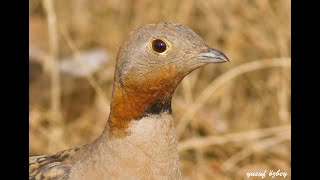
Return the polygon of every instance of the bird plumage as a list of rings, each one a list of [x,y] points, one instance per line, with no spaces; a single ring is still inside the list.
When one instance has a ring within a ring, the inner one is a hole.
[[[79,147],[63,151],[54,155],[31,157],[29,161],[29,179],[74,179],[78,180],[85,179],[136,179],[181,179],[179,167],[179,159],[174,130],[174,124],[172,116],[171,101],[174,91],[184,77],[192,71],[209,63],[228,61],[227,57],[220,52],[207,46],[197,34],[184,25],[172,23],[163,22],[157,24],[153,24],[142,27],[130,33],[128,38],[119,49],[115,72],[110,113],[106,126],[101,136],[92,142]]]

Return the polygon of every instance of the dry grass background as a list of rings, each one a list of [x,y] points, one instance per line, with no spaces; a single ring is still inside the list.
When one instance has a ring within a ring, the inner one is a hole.
[[[173,109],[179,143],[180,163],[184,179],[246,179],[246,171],[279,170],[289,172],[287,179],[291,179],[290,175],[291,167],[291,133],[290,129],[291,113],[290,105],[291,91],[290,87],[291,45],[291,1],[263,0],[256,1],[248,0],[238,1],[226,0],[222,1],[188,0],[155,1],[147,0],[94,0],[73,0],[69,1],[59,0],[29,0],[30,29],[29,92],[30,155],[41,154],[49,154],[93,140],[102,132],[108,116],[116,54],[121,44],[131,30],[146,24],[163,21],[172,21],[186,24],[198,33],[209,45],[222,51],[229,57],[231,63],[210,65],[195,71],[185,78],[175,93],[173,100]],[[95,48],[103,48],[108,54],[104,64],[97,70],[83,77],[79,77],[66,73],[60,73],[57,67],[63,57],[73,57],[78,62],[82,57],[80,52]]]

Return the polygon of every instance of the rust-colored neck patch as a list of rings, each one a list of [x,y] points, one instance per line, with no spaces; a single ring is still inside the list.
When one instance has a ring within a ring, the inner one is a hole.
[[[123,132],[127,129],[130,122],[134,120],[138,120],[145,116],[149,114],[154,114],[161,113],[165,111],[171,114],[171,99],[174,91],[182,78],[176,78],[180,76],[178,74],[177,76],[175,67],[169,66],[165,66],[160,69],[149,73],[147,78],[139,78],[139,76],[133,73],[130,73],[123,77],[121,85],[120,82],[114,82],[113,94],[109,119],[108,118],[109,133],[113,134],[118,137],[119,132]]]

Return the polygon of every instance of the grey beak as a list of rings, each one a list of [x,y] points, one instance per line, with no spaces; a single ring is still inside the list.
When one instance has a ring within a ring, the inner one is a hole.
[[[197,55],[197,58],[201,59],[203,62],[210,63],[215,63],[230,62],[226,55],[225,55],[221,52],[215,49],[211,48],[210,47],[208,52],[201,53]]]

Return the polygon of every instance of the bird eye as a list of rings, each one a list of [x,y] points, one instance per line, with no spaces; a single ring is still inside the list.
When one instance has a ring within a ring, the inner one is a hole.
[[[167,48],[167,44],[163,41],[159,39],[154,39],[156,40],[153,40],[152,44],[152,48],[155,52],[160,53],[161,53],[165,52]]]

